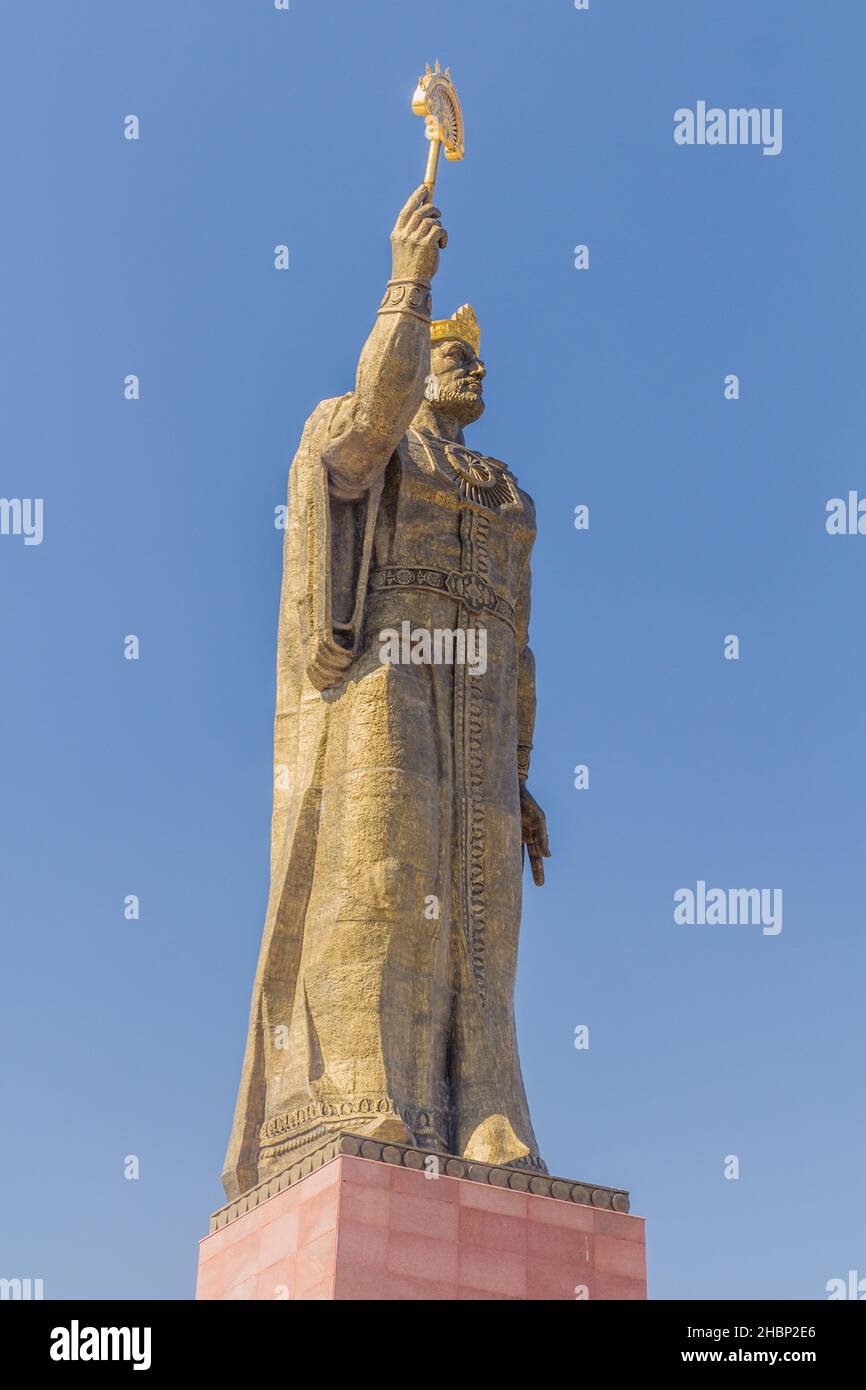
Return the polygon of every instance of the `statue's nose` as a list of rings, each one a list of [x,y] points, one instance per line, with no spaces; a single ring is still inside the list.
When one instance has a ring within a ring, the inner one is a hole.
[[[471,374],[481,380],[483,380],[486,376],[486,368],[483,362],[479,358],[473,368]]]

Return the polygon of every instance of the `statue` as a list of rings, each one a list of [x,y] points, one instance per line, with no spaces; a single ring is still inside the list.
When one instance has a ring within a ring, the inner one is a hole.
[[[483,412],[479,325],[470,305],[431,323],[431,286],[446,239],[428,179],[406,201],[392,233],[392,275],[360,358],[353,391],[319,404],[308,420],[291,468],[278,641],[271,885],[238,1100],[222,1181],[230,1200],[279,1172],[331,1133],[347,1132],[488,1163],[546,1172],[533,1132],[517,1054],[513,1005],[524,847],[536,885],[543,883],[548,844],[545,817],[526,786],[535,715],[534,662],[528,643],[534,505],[505,464],[467,448],[463,433]],[[484,638],[485,663],[461,660],[471,637]]]

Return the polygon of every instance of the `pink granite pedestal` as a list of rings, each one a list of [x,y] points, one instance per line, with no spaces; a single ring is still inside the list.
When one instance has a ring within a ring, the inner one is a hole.
[[[196,1299],[215,1300],[505,1300],[646,1299],[644,1220],[603,1205],[611,1189],[588,1189],[589,1203],[567,1200],[496,1184],[488,1175],[508,1170],[488,1170],[484,1180],[447,1176],[428,1177],[421,1168],[403,1166],[399,1159],[381,1161],[339,1151],[320,1167],[276,1192],[267,1187],[245,1211],[246,1197],[213,1219],[224,1222],[201,1242]],[[554,1181],[554,1187],[571,1190],[566,1183]]]

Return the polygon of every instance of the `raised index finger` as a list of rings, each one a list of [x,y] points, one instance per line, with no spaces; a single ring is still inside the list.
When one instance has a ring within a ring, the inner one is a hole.
[[[430,198],[430,191],[425,183],[414,190],[398,215],[396,224],[398,228],[402,228],[409,217],[419,209]]]

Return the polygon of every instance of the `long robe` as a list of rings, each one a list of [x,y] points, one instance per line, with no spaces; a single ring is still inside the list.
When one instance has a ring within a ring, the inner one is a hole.
[[[533,662],[527,638],[534,507],[504,464],[410,429],[372,489],[354,494],[328,473],[325,461],[339,399],[322,402],[308,421],[291,469],[278,642],[271,884],[238,1099],[222,1182],[230,1199],[278,1172],[334,1130],[361,1133],[480,1160],[545,1171],[533,1133],[518,1060],[513,1005],[523,877],[517,756],[528,758],[535,707]],[[385,633],[416,633],[445,634],[439,662],[383,661]],[[486,670],[447,660],[449,632],[486,632]]]

